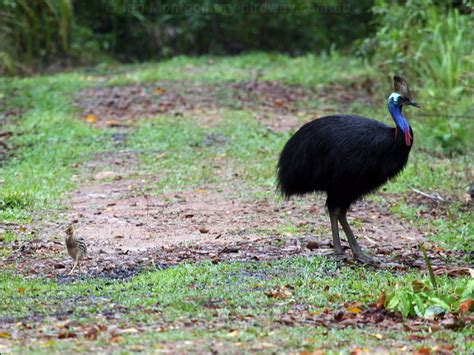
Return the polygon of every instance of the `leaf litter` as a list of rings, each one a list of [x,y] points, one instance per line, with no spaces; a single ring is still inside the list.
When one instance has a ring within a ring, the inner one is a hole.
[[[213,124],[218,117],[215,113],[222,109],[248,109],[259,113],[255,116],[272,130],[279,131],[294,128],[301,124],[301,120],[313,118],[334,110],[334,106],[340,108],[349,105],[353,100],[366,101],[370,104],[370,96],[356,84],[344,86],[337,83],[311,89],[297,84],[285,84],[275,81],[248,81],[238,82],[234,81],[209,84],[197,82],[165,81],[158,83],[89,88],[81,91],[77,96],[75,102],[76,106],[83,110],[83,120],[99,127],[123,127],[133,126],[136,120],[164,114],[179,116],[189,114],[199,122],[206,125]],[[319,103],[316,108],[313,103]]]

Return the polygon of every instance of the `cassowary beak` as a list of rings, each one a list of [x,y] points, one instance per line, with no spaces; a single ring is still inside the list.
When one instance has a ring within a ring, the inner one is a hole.
[[[409,100],[411,101],[409,101],[404,104],[412,106],[419,108],[420,108],[420,105],[415,101]]]

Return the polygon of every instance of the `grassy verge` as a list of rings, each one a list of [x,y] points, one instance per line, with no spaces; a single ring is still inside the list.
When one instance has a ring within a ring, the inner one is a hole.
[[[357,313],[366,308],[366,304],[375,300],[380,292],[399,283],[408,283],[418,278],[416,272],[399,275],[388,272],[375,271],[365,268],[348,268],[320,257],[308,259],[297,258],[268,262],[183,265],[163,270],[143,273],[126,282],[92,279],[70,283],[41,280],[29,280],[4,274],[0,283],[0,291],[4,297],[0,317],[6,317],[22,331],[26,331],[20,321],[28,323],[30,319],[40,320],[41,327],[48,330],[50,337],[39,339],[30,344],[30,349],[47,346],[59,351],[71,345],[55,340],[65,331],[74,333],[74,346],[83,350],[97,348],[117,341],[122,349],[131,349],[137,344],[147,347],[173,347],[185,344],[207,348],[217,341],[237,349],[257,349],[265,341],[270,348],[299,350],[337,347],[349,349],[355,346],[387,349],[387,340],[393,347],[413,349],[424,346],[432,347],[440,343],[454,344],[459,352],[473,351],[472,328],[464,328],[454,332],[442,330],[430,334],[428,328],[421,329],[422,343],[410,336],[410,331],[398,332],[396,327],[368,324],[363,329],[337,330],[337,323],[328,323],[329,329],[307,320],[327,311],[332,319],[338,311]],[[83,333],[88,326],[107,325],[92,343]],[[448,291],[465,284],[466,280],[439,278],[442,287]],[[66,317],[74,322],[66,331],[61,320]],[[120,338],[113,339],[115,333],[120,334]]]

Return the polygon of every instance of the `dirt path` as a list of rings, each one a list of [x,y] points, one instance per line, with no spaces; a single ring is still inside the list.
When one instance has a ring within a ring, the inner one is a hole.
[[[131,151],[123,152],[117,151],[100,155],[80,168],[80,187],[69,194],[66,204],[70,209],[61,219],[45,229],[45,237],[26,244],[20,254],[15,252],[6,260],[19,260],[20,269],[27,273],[56,276],[63,274],[70,261],[64,257],[62,231],[70,221],[77,220],[78,234],[85,236],[89,245],[89,257],[84,263],[90,275],[126,276],[148,265],[158,265],[205,259],[222,260],[256,260],[294,255],[325,254],[331,252],[329,223],[322,196],[311,196],[295,201],[275,201],[274,191],[265,191],[265,199],[242,198],[238,187],[245,182],[236,177],[232,181],[220,182],[175,193],[153,194],[154,188],[159,176],[141,173],[138,153]],[[77,104],[83,108],[85,115],[101,116],[102,121],[94,123],[103,128],[122,126],[131,127],[139,117],[147,117],[162,113],[186,114],[196,118],[196,125],[212,125],[208,117],[219,119],[219,108],[237,104],[257,111],[269,127],[276,130],[287,129],[301,123],[293,117],[302,109],[301,102],[314,98],[316,94],[299,87],[286,87],[281,84],[270,83],[231,83],[232,101],[229,96],[222,97],[223,85],[181,88],[176,84],[168,83],[166,89],[159,85],[88,89],[78,96]],[[386,267],[402,268],[422,265],[416,246],[426,233],[394,217],[389,211],[390,203],[361,202],[355,204],[349,217],[362,245],[385,262]],[[435,267],[443,268],[447,252],[437,251]],[[284,233],[284,226],[297,226],[302,233]],[[28,254],[39,256],[34,262],[27,260]],[[195,115],[197,109],[203,114]],[[348,98],[355,94],[349,91]]]

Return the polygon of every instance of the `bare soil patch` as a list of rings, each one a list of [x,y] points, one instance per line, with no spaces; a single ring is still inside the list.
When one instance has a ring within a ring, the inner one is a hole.
[[[331,112],[336,104],[339,111],[355,100],[370,103],[370,97],[367,93],[367,87],[363,85],[344,86],[337,84],[328,85],[320,88],[311,89],[300,85],[288,85],[275,81],[224,82],[212,84],[175,81],[165,81],[147,85],[140,84],[110,87],[100,87],[85,89],[78,94],[75,103],[83,112],[84,118],[91,114],[93,123],[100,127],[133,125],[137,119],[153,117],[160,114],[165,114],[178,116],[185,115],[195,118],[199,124],[210,126],[220,119],[220,109],[246,109],[258,112],[256,118],[275,131],[292,129],[300,125],[302,120],[309,116],[317,117]]]
[[[89,250],[88,258],[84,260],[82,277],[126,278],[150,267],[166,267],[184,262],[211,261],[250,261],[269,260],[295,256],[325,255],[332,253],[332,240],[323,196],[310,196],[290,201],[273,201],[273,191],[268,191],[268,197],[256,200],[240,196],[239,188],[242,182],[237,179],[223,184],[213,184],[175,193],[152,194],[153,183],[160,177],[142,174],[137,176],[137,155],[133,152],[103,154],[85,166],[83,178],[85,182],[75,191],[70,194],[68,211],[61,220],[27,232],[34,236],[32,241],[21,241],[10,244],[13,252],[0,262],[0,266],[15,266],[24,274],[57,277],[65,281],[71,278],[64,275],[71,264],[64,247],[64,229],[71,220],[78,220],[78,233],[86,238]],[[401,270],[411,267],[424,267],[423,259],[417,247],[418,241],[425,241],[423,231],[397,219],[389,212],[390,202],[380,203],[364,200],[355,204],[349,217],[363,247],[384,263],[379,267]],[[453,260],[461,259],[462,253],[442,250],[433,246],[430,251],[435,270],[439,272],[457,267]],[[301,233],[285,233],[284,226],[301,227]],[[349,256],[350,252],[348,245],[344,244]],[[356,263],[349,258],[348,263]]]
[[[149,266],[165,267],[181,262],[235,260],[264,260],[299,255],[320,255],[332,252],[330,227],[323,196],[309,196],[303,199],[288,201],[274,201],[274,191],[268,191],[267,197],[256,200],[249,197],[242,197],[240,187],[246,183],[237,177],[176,193],[153,194],[153,186],[161,177],[142,173],[139,164],[139,151],[119,151],[100,155],[80,168],[80,187],[69,195],[67,202],[69,209],[59,220],[46,226],[31,227],[32,241],[21,241],[8,245],[13,247],[11,254],[0,262],[4,266],[16,265],[25,274],[56,276],[64,274],[70,263],[63,246],[63,231],[69,222],[78,220],[78,233],[86,238],[89,245],[89,257],[83,262],[86,275],[118,278],[127,277]],[[84,90],[77,97],[76,104],[84,109],[84,114],[98,117],[96,124],[102,127],[129,125],[139,119],[162,113],[183,114],[201,109],[205,112],[222,108],[247,108],[259,113],[272,129],[287,129],[295,124],[294,118],[299,111],[312,109],[305,104],[313,100],[324,103],[326,96],[343,104],[366,95],[367,88],[355,86],[348,89],[333,85],[314,91],[299,85],[286,85],[276,82],[255,82],[251,81],[212,84],[173,82],[165,82],[152,85],[132,85],[116,87],[102,87]],[[355,204],[349,218],[363,247],[385,262],[382,266],[401,270],[409,266],[423,267],[423,260],[417,249],[418,241],[425,241],[425,232],[396,218],[389,212],[390,200],[383,204],[365,200]],[[460,259],[461,253],[449,252],[433,247],[430,251],[437,269],[446,269],[445,260]],[[126,138],[127,133],[119,132],[113,138],[119,143]],[[296,226],[300,232],[285,233],[287,227]]]

